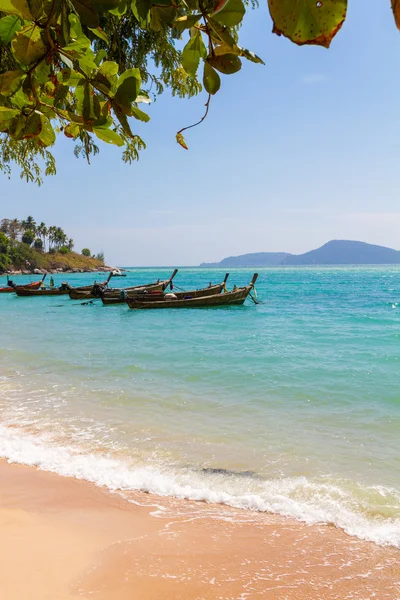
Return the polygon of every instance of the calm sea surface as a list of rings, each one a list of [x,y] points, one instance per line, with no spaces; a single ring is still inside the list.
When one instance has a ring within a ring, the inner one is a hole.
[[[399,267],[354,268],[288,268],[261,269],[257,291],[264,304],[215,309],[132,311],[124,305],[105,307],[98,301],[89,306],[61,297],[19,298],[12,294],[0,294],[0,457],[91,480],[110,489],[143,490],[158,494],[201,500],[291,516],[311,523],[330,522],[357,537],[400,546],[400,271]],[[174,279],[177,286],[190,289],[222,281],[225,271],[183,268]],[[127,277],[115,279],[115,286],[144,283],[168,276],[173,269],[130,269]],[[248,284],[253,273],[250,269],[232,270],[227,286]],[[96,274],[55,275],[56,284],[66,279],[75,285],[93,282]]]

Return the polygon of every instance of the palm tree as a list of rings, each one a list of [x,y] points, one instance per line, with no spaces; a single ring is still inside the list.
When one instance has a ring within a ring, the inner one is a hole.
[[[53,244],[57,250],[62,246],[66,245],[67,241],[67,237],[65,233],[62,228],[58,227],[54,227],[52,233],[52,240]]]
[[[68,243],[69,244],[67,244],[70,251],[72,251],[74,246],[74,242],[72,238],[69,238]]]
[[[45,252],[46,250],[46,238],[48,234],[48,229],[45,224],[44,222],[41,222],[37,229],[36,233],[40,236],[43,242],[43,246]]]
[[[21,226],[24,231],[29,230],[35,233],[36,231],[36,223],[33,217],[32,216],[28,216],[26,220],[24,220],[21,222]]]
[[[55,226],[51,226],[48,228],[48,232],[49,250],[53,247],[55,243],[55,236],[57,228]]]

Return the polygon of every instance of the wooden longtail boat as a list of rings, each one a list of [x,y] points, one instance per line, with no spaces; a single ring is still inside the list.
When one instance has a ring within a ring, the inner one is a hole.
[[[116,295],[114,291],[106,290],[101,296],[101,300],[105,306],[109,306],[111,304],[124,304],[130,300],[136,299],[145,302],[155,302],[164,298],[164,289],[140,288],[129,291],[125,290],[117,290],[120,292]],[[187,292],[174,292],[174,295],[178,298],[199,298],[202,296],[212,296],[215,294],[220,294],[225,287],[229,274],[227,273],[223,282],[216,285],[211,284],[206,288],[198,290],[191,290]]]
[[[214,307],[236,305],[242,305],[251,292],[258,277],[258,273],[255,273],[250,284],[244,287],[234,289],[231,291],[218,294],[195,298],[172,299],[166,298],[162,300],[153,302],[148,302],[134,299],[126,301],[131,309],[183,308],[193,308]]]
[[[16,291],[16,288],[22,288],[20,287],[26,288],[31,290],[35,290],[39,289],[47,274],[44,274],[43,278],[39,281],[38,281],[23,285],[17,285],[13,282],[10,280],[8,280],[8,286],[2,287],[0,287],[0,293],[12,293]]]
[[[110,272],[108,277],[106,281],[102,283],[96,283],[84,286],[79,286],[75,287],[68,285],[68,292],[71,299],[83,299],[96,297],[94,294],[98,288],[103,288],[105,289],[108,285],[110,280],[113,275],[113,272]]]
[[[28,296],[57,296],[64,295],[68,294],[69,290],[68,284],[63,283],[60,287],[56,288],[45,288],[34,290],[22,287],[15,290],[17,295],[25,297]]]
[[[77,300],[87,300],[93,298],[101,298],[104,294],[108,297],[113,297],[118,300],[120,299],[122,289],[127,293],[132,293],[136,290],[143,289],[155,291],[161,291],[171,284],[172,281],[179,269],[175,269],[170,278],[166,280],[147,284],[128,287],[120,289],[108,289],[101,285],[92,286],[92,289],[88,291],[78,291],[74,288],[70,289],[69,293],[70,299]]]
[[[151,292],[150,294],[148,290],[138,291],[134,293],[129,292],[123,297],[116,298],[107,296],[107,293],[102,296],[102,301],[104,305],[119,303],[127,303],[131,300],[138,300],[144,302],[164,301],[166,299],[163,291],[157,292]],[[226,282],[230,273],[226,273],[223,283],[214,285],[210,284],[207,288],[187,291],[173,292],[177,299],[199,298],[219,294],[224,290],[226,290]]]
[[[133,291],[136,289],[152,289],[161,291],[163,286],[165,282],[162,282],[153,284],[148,284],[145,286],[138,286],[121,289],[108,289],[100,284],[96,284],[95,286],[92,286],[90,290],[77,290],[73,288],[69,290],[69,295],[70,299],[75,300],[83,300],[97,298],[101,298],[105,294],[109,295],[118,299],[120,298],[121,291],[125,291],[128,292]]]

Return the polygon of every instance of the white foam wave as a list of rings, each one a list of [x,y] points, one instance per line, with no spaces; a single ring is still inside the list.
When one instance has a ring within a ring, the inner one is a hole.
[[[337,483],[309,480],[305,477],[264,480],[248,476],[238,476],[225,471],[213,473],[206,471],[160,469],[147,466],[132,465],[109,456],[82,453],[75,449],[52,444],[48,438],[32,436],[0,425],[0,457],[12,462],[34,466],[40,469],[89,481],[114,491],[138,490],[164,496],[223,504],[238,508],[275,513],[294,518],[310,524],[331,523],[342,529],[350,535],[379,544],[400,547],[400,512],[394,515],[400,504],[400,493],[381,487],[363,489],[364,497],[360,501],[360,488],[353,489]],[[386,509],[391,498],[390,517],[386,517],[377,509],[375,501],[379,498],[384,499]]]

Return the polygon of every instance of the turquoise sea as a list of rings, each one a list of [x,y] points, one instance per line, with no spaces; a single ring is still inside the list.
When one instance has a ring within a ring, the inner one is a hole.
[[[220,503],[251,510],[279,513],[310,523],[331,523],[360,538],[400,547],[400,267],[351,267],[347,268],[282,268],[260,269],[257,293],[263,304],[214,309],[131,311],[124,305],[105,307],[98,301],[89,306],[61,297],[19,298],[12,294],[0,294],[0,456],[48,470],[87,479],[115,490],[145,490],[156,494]],[[222,280],[225,272],[219,269],[180,268],[175,284],[188,290]],[[173,269],[130,269],[127,277],[114,280],[116,286],[145,283],[168,276]],[[55,275],[56,284],[67,279],[72,285],[105,279],[103,274]],[[252,276],[251,269],[232,270],[227,286],[247,284]]]

